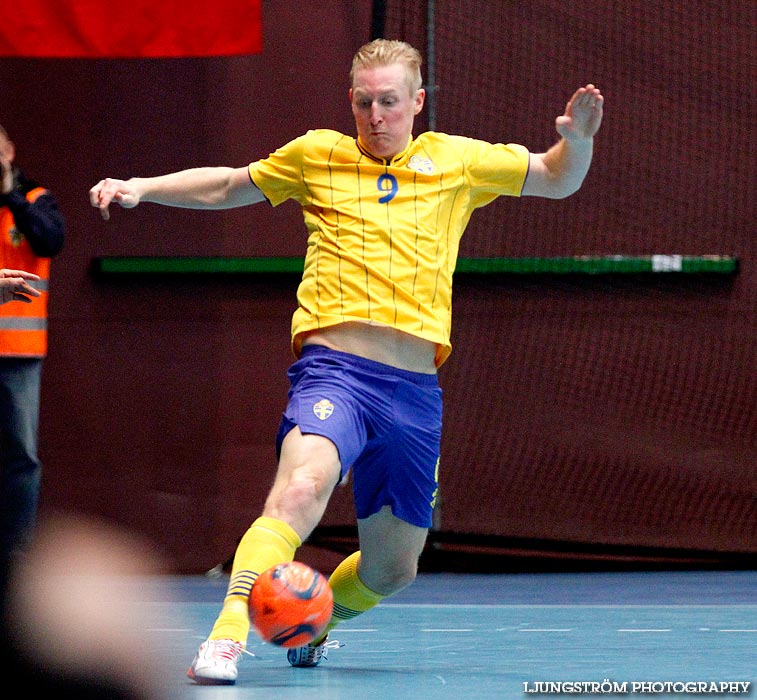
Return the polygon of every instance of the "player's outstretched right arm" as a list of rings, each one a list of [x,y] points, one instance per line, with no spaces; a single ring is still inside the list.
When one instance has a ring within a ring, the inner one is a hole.
[[[136,177],[125,180],[105,178],[89,190],[90,204],[100,210],[103,219],[108,220],[110,216],[109,206],[114,202],[124,208],[133,208],[141,202],[149,202],[177,207],[199,209],[227,209],[257,203],[265,199],[262,193],[252,181],[247,167],[236,168],[222,167],[201,167],[149,178]]]

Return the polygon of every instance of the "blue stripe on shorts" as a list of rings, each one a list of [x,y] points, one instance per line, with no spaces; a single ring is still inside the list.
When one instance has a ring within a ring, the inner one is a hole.
[[[343,477],[351,467],[356,516],[363,520],[389,504],[395,517],[420,527],[430,527],[437,490],[442,418],[442,393],[436,375],[412,372],[320,346],[310,345],[303,348],[301,356],[289,369],[290,388],[288,405],[282,417],[277,437],[278,452],[285,436],[296,424],[304,434],[316,434],[328,438],[338,449]]]

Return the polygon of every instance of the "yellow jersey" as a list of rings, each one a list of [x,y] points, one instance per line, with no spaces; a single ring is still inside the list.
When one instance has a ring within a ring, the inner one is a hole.
[[[278,149],[267,158],[249,164],[250,177],[274,207],[291,198],[301,205],[308,236],[303,277],[297,291],[298,306],[292,318],[292,345],[295,356],[300,356],[302,336],[309,331],[351,321],[387,325],[437,344],[435,363],[439,367],[451,353],[452,280],[461,238],[473,211],[501,195],[520,196],[529,167],[529,151],[518,144],[494,144],[466,137],[427,132],[409,140],[407,148],[389,161],[372,155],[354,138],[329,129],[313,130]]]

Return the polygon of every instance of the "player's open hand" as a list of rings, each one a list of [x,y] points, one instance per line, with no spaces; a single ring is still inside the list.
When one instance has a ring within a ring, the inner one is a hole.
[[[0,269],[0,305],[10,301],[21,301],[27,303],[31,303],[31,297],[40,297],[42,292],[30,285],[29,281],[39,281],[40,278],[36,275],[25,271],[6,269]]]
[[[592,138],[598,130],[601,124],[603,113],[603,105],[604,99],[599,89],[592,84],[588,84],[576,91],[568,102],[564,114],[556,118],[556,129],[562,137],[571,140]]]
[[[117,203],[124,208],[133,208],[139,203],[140,197],[135,187],[128,181],[110,178],[105,178],[92,187],[89,192],[90,201],[93,207],[98,208],[104,220],[108,220],[110,216],[109,206],[113,203]]]

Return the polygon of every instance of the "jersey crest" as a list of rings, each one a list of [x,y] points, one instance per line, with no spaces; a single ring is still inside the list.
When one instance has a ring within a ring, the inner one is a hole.
[[[413,155],[409,160],[408,165],[410,169],[423,174],[432,174],[435,169],[434,163],[428,158],[417,155]]]

